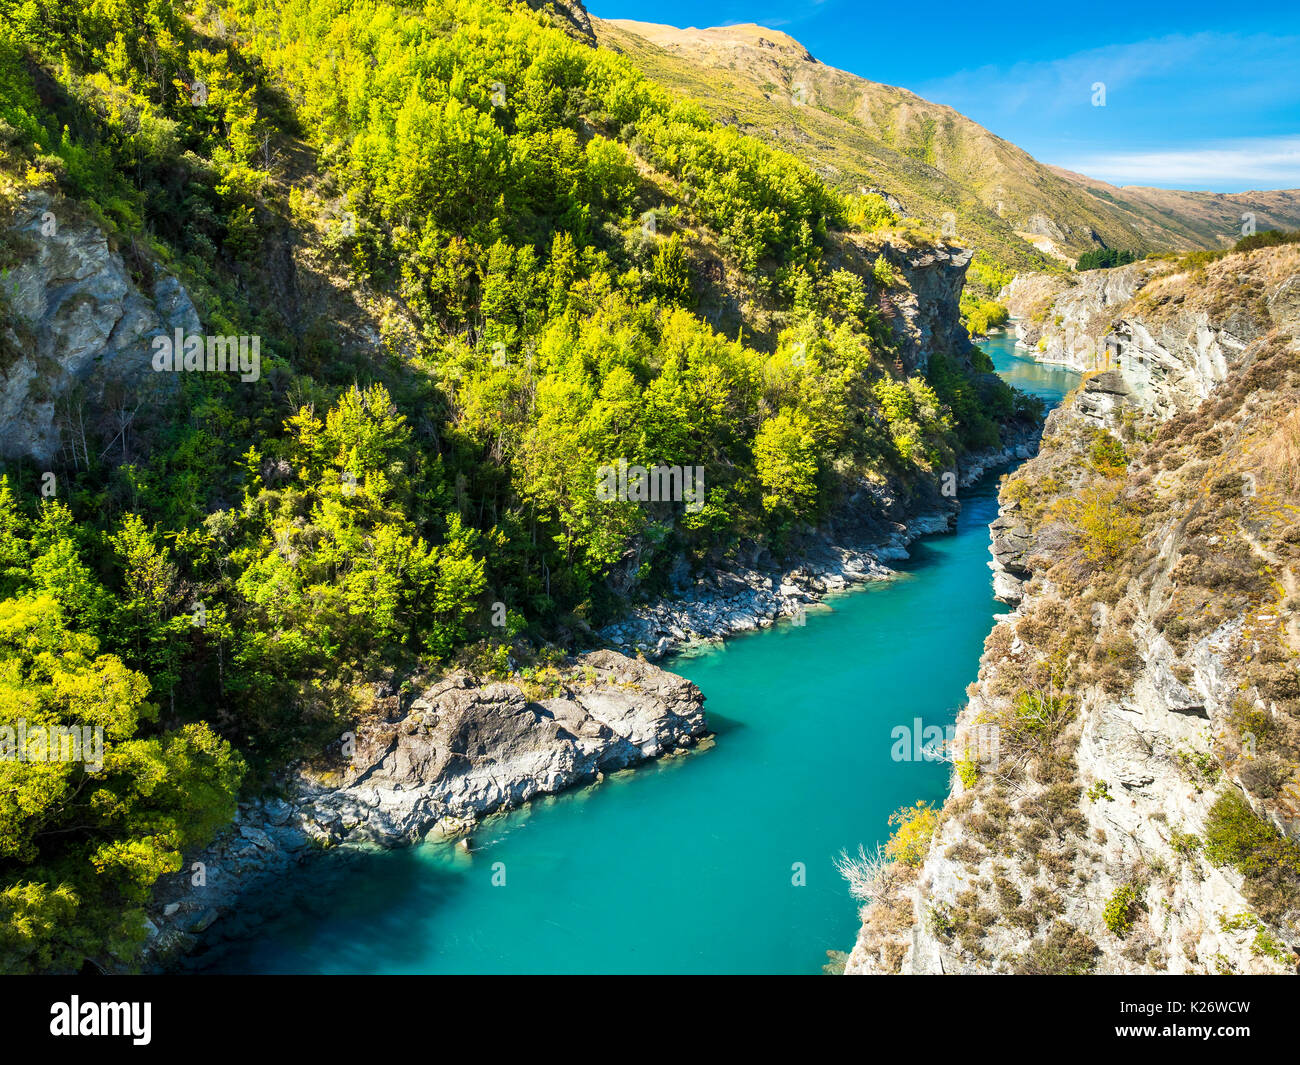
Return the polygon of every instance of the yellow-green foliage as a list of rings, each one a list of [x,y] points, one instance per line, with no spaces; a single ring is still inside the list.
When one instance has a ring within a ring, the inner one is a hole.
[[[890,435],[899,454],[905,462],[920,461],[932,465],[940,461],[940,453],[933,445],[934,441],[954,428],[951,417],[939,401],[932,387],[922,378],[912,377],[902,381],[883,378],[876,382],[873,389],[889,429]]]
[[[855,228],[864,232],[870,232],[886,228],[897,223],[897,216],[880,195],[872,193],[862,195],[854,194],[847,197],[845,211],[848,222]]]
[[[1141,894],[1133,884],[1126,884],[1117,887],[1106,903],[1103,916],[1104,922],[1109,930],[1120,939],[1125,938],[1132,929],[1136,917],[1141,908]]]
[[[440,667],[468,645],[560,629],[574,614],[599,625],[627,606],[610,574],[636,546],[640,596],[661,592],[675,560],[726,552],[740,536],[778,543],[793,522],[814,519],[864,476],[896,475],[904,491],[919,488],[975,427],[986,438],[1014,405],[956,357],[942,366],[942,391],[920,378],[894,380],[896,342],[877,316],[878,289],[907,283],[882,253],[868,279],[845,267],[846,228],[890,226],[893,216],[878,195],[846,199],[801,160],[726,125],[642,75],[625,54],[571,40],[546,11],[488,0],[233,0],[195,5],[147,0],[0,0],[0,209],[37,185],[53,198],[59,225],[98,224],[142,284],[162,259],[194,295],[206,332],[260,338],[260,381],[217,374],[179,374],[173,399],[140,404],[126,426],[87,404],[75,469],[43,503],[36,466],[16,467],[0,486],[0,619],[9,618],[16,646],[0,650],[0,716],[28,702],[75,697],[116,728],[108,773],[0,778],[0,967],[73,967],[136,936],[139,899],[229,808],[243,750],[262,780],[293,758],[317,757],[358,715],[358,692],[379,673]],[[620,462],[704,469],[704,505],[601,498],[601,472]],[[311,278],[309,299],[284,296],[294,262]],[[0,366],[24,344],[2,312]],[[495,601],[510,608],[504,631],[487,622]],[[33,253],[4,243],[0,269]],[[508,657],[495,645],[478,656],[492,670]]]
[[[143,940],[143,907],[158,876],[180,869],[183,849],[205,843],[232,814],[243,761],[202,722],[168,730],[157,727],[158,705],[148,702],[150,682],[115,656],[101,653],[98,639],[71,631],[67,608],[50,595],[32,593],[0,603],[0,757],[0,973],[76,969],[85,955],[113,949],[127,954]],[[73,729],[84,741],[87,730],[99,730],[100,741],[79,745],[79,758],[70,758],[61,739],[58,750],[36,754],[30,744],[50,728]],[[29,747],[16,758],[16,745],[25,734]],[[53,549],[67,564],[72,548]]]
[[[891,859],[913,867],[919,867],[924,860],[931,839],[938,825],[938,813],[927,801],[920,801],[913,806],[901,808],[890,816],[889,823],[897,827],[884,849]]]
[[[985,335],[993,327],[1004,325],[1009,320],[1009,311],[1004,305],[993,299],[980,295],[979,291],[984,285],[973,283],[968,274],[968,282],[960,297],[960,313],[971,337]],[[993,268],[985,268],[984,275],[986,279],[1001,277],[1001,272]]]
[[[1087,486],[1075,497],[1066,502],[1065,512],[1074,529],[1077,541],[1087,561],[1098,569],[1114,563],[1139,541],[1141,522],[1122,495],[1123,485],[1116,483],[1106,482]]]
[[[879,255],[873,265],[873,277],[877,285],[884,289],[890,288],[899,283],[900,277],[896,269],[884,255]]]
[[[1221,916],[1220,921],[1221,928],[1226,932],[1252,931],[1256,934],[1252,944],[1252,951],[1258,956],[1267,957],[1281,965],[1289,965],[1294,963],[1295,953],[1272,933],[1256,915],[1244,911],[1234,917]]]
[[[1096,430],[1089,454],[1091,464],[1094,469],[1108,476],[1116,476],[1122,474],[1126,468],[1128,459],[1123,443],[1105,430]]]

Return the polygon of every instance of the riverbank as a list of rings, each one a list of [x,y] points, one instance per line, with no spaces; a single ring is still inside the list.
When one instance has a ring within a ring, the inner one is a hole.
[[[808,613],[805,626],[786,622],[690,650],[661,664],[705,693],[709,729],[717,734],[681,756],[657,759],[609,776],[597,786],[571,788],[488,817],[474,829],[472,850],[437,840],[390,849],[344,847],[295,869],[264,891],[252,893],[213,930],[216,940],[186,967],[214,973],[818,973],[828,950],[852,942],[855,914],[833,856],[886,837],[890,812],[922,796],[939,802],[948,787],[946,764],[895,755],[895,729],[952,723],[995,611],[987,572],[987,526],[996,510],[996,474],[962,491],[956,530],[918,539],[893,580],[868,582]]]
[[[619,649],[657,659],[689,647],[769,627],[785,617],[803,621],[808,607],[861,583],[892,578],[896,572],[891,564],[907,558],[910,545],[920,537],[953,529],[959,505],[955,495],[945,499],[942,506],[889,519],[901,510],[899,502],[875,486],[865,486],[846,508],[857,520],[836,522],[805,537],[798,561],[787,565],[731,563],[695,580],[677,597],[636,609],[620,621],[602,629],[598,634]],[[1013,432],[1005,446],[964,456],[957,471],[956,487],[969,487],[991,469],[1035,455],[1040,429]]]
[[[387,696],[388,718],[356,737],[351,755],[330,773],[293,770],[278,795],[241,803],[230,827],[203,853],[190,857],[181,873],[162,879],[149,915],[147,965],[161,970],[223,937],[223,928],[250,898],[331,850],[406,845],[426,839],[467,840],[484,817],[543,796],[602,781],[608,773],[711,744],[698,687],[637,656],[609,649],[580,656],[550,698],[511,683],[483,684],[464,674],[445,677],[405,709],[395,694]],[[955,498],[939,511],[910,516],[906,522],[875,522],[884,533],[863,546],[838,546],[825,534],[811,545],[798,565],[776,570],[738,567],[702,580],[689,598],[652,607],[642,624],[677,624],[694,637],[654,646],[652,654],[712,643],[768,626],[855,584],[894,577],[918,537],[953,530],[961,506]],[[1033,450],[1034,435],[1026,434],[1004,448],[971,455],[959,469],[962,488],[975,484],[988,470],[1027,457]],[[474,759],[449,757],[457,750],[478,752]]]
[[[606,774],[693,748],[708,737],[701,692],[695,685],[648,662],[605,649],[578,656],[571,668],[548,675],[540,683],[483,682],[463,672],[446,675],[405,707],[395,695],[388,699],[389,713],[354,737],[346,734],[329,767],[296,767],[285,780],[281,797],[265,797],[242,803],[227,830],[178,874],[160,879],[148,925],[150,965],[158,968],[198,947],[198,937],[240,904],[241,897],[325,851],[344,846],[396,846],[428,838],[457,839],[468,849],[470,831],[487,815],[522,805],[535,797],[602,780]]]

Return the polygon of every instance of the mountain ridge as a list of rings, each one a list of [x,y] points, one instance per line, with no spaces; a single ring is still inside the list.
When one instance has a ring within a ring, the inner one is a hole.
[[[1241,235],[1244,214],[1253,215],[1256,229],[1300,226],[1300,190],[1262,190],[1230,194],[1114,185],[1039,161],[1018,146],[947,106],[929,101],[906,88],[879,83],[821,63],[792,36],[757,24],[685,29],[629,20],[608,20],[591,17],[597,46],[623,52],[655,79],[697,99],[722,120],[804,157],[826,180],[849,188],[855,184],[889,193],[903,204],[908,214],[948,227],[1007,267],[1043,269],[1097,247],[1127,248],[1141,252],[1225,247]],[[722,85],[711,74],[726,72]]]

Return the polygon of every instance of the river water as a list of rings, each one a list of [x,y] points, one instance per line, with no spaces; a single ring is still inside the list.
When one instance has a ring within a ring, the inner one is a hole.
[[[956,532],[920,539],[897,578],[847,593],[810,612],[804,626],[780,625],[665,664],[700,685],[716,741],[709,748],[617,775],[596,786],[545,799],[480,825],[472,854],[434,843],[394,851],[336,854],[308,865],[222,920],[230,939],[193,962],[206,971],[300,973],[816,973],[831,949],[849,950],[857,932],[856,906],[832,864],[837,853],[886,840],[890,812],[920,799],[943,800],[948,768],[940,762],[893,759],[894,730],[952,724],[998,607],[991,595],[987,525],[996,515],[996,473],[962,493]],[[1077,381],[1077,374],[1014,355],[1010,337],[999,333],[982,344],[1006,380],[1055,404]]]

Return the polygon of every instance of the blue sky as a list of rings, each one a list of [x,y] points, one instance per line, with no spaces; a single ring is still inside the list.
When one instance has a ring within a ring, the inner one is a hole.
[[[1255,189],[1300,188],[1300,1],[1255,0],[1239,3],[1155,0],[1136,4],[1012,0],[978,3],[932,0],[914,6],[864,4],[859,0],[811,0],[786,6],[765,0],[589,0],[595,15],[697,27],[754,22],[790,33],[823,62],[876,81],[902,86],[955,108],[1040,159],[1112,182],[1229,192]],[[1105,106],[1093,106],[1093,85],[1105,84]]]

